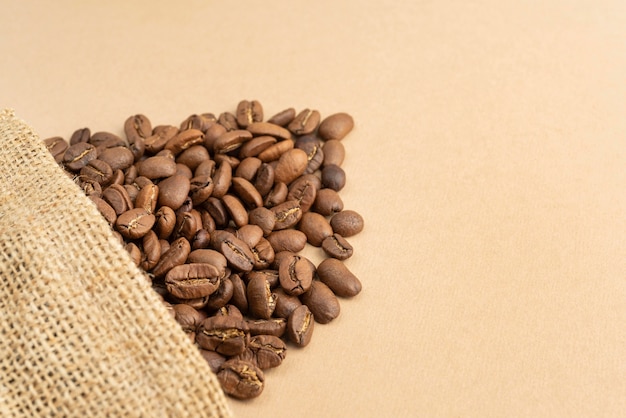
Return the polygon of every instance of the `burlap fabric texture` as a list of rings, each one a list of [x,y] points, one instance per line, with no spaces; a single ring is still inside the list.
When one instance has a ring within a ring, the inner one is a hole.
[[[56,164],[43,143],[28,125],[16,118],[11,111],[3,110],[0,116],[0,417],[105,417],[222,417],[232,415],[214,374],[150,288],[149,280],[133,263],[93,204]]]

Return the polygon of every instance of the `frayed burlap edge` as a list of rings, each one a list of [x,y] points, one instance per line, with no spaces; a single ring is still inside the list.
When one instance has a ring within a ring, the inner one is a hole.
[[[0,112],[0,280],[0,417],[60,416],[64,417],[225,417],[231,414],[219,383],[188,338],[167,312],[145,276],[133,263],[93,204],[56,164],[43,143],[28,125],[15,117],[12,111],[4,110]]]

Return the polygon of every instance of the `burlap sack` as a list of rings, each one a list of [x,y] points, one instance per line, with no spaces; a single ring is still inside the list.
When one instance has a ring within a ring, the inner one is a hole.
[[[10,111],[0,111],[0,280],[0,416],[153,417],[223,417],[231,414],[218,382],[195,348],[164,308],[145,277],[133,263],[93,204],[56,164],[37,135]]]

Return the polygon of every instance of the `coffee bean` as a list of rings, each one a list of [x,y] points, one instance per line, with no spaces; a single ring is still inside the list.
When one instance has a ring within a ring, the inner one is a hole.
[[[270,210],[274,213],[276,220],[274,228],[276,230],[286,229],[291,227],[297,224],[301,218],[303,213],[299,205],[298,201],[293,200],[287,201],[275,206]]]
[[[273,291],[276,296],[276,306],[273,315],[279,318],[288,318],[295,309],[302,305],[302,304],[298,296],[292,295],[287,294],[280,286]]]
[[[112,184],[102,192],[102,197],[115,211],[118,216],[132,208],[133,208],[133,204],[129,195],[126,189],[122,186],[118,184]]]
[[[180,132],[166,142],[164,149],[169,150],[175,155],[179,154],[183,151],[194,145],[203,143],[203,135],[202,131],[195,129],[189,129]]]
[[[307,156],[307,166],[304,173],[307,174],[312,174],[319,168],[324,160],[324,152],[322,149],[322,142],[314,135],[306,135],[297,139],[295,143],[295,147],[306,152]]]
[[[244,225],[235,232],[235,236],[240,239],[248,245],[248,247],[252,249],[254,247],[260,242],[263,237],[263,230],[259,226],[253,225]]]
[[[239,127],[236,118],[236,116],[229,112],[224,112],[222,113],[221,113],[218,119],[218,123],[224,127],[227,131],[237,130]]]
[[[264,135],[262,136],[258,136],[245,142],[240,148],[238,153],[239,157],[243,159],[251,157],[255,157],[268,148],[276,143],[277,139],[272,136]]]
[[[344,206],[343,202],[337,191],[329,188],[323,188],[319,190],[318,189],[313,207],[313,210],[319,213],[324,216],[331,216],[343,210]]]
[[[247,126],[247,130],[255,136],[271,136],[280,140],[291,139],[291,133],[286,129],[276,124],[268,122],[254,122]]]
[[[239,165],[236,169],[233,178],[242,178],[250,182],[253,180],[259,167],[261,166],[262,162],[261,160],[255,157],[248,157],[243,159],[242,159]]]
[[[275,169],[275,180],[286,184],[290,183],[304,173],[308,162],[306,153],[302,150],[293,148],[282,154],[278,160],[278,163]]]
[[[218,373],[220,368],[224,363],[226,361],[226,357],[216,352],[211,350],[207,350],[199,348],[200,353],[202,357],[206,360],[210,368],[213,373]]]
[[[110,166],[113,171],[118,170],[125,170],[131,166],[134,161],[134,157],[131,151],[127,148],[123,146],[115,146],[117,147],[107,148],[101,151],[98,155],[98,159],[104,161]]]
[[[322,240],[322,249],[330,256],[337,259],[341,260],[345,260],[353,255],[353,248],[348,242],[345,238],[338,234],[334,234]]]
[[[231,316],[211,316],[201,322],[198,328],[196,336],[196,341],[201,348],[212,350],[227,356],[232,356],[240,354],[245,350],[249,336],[244,330],[244,324],[242,320]]]
[[[273,167],[270,164],[264,163],[258,168],[254,182],[254,186],[257,190],[261,196],[265,196],[271,191],[274,184],[275,176],[275,172]],[[277,184],[283,184],[282,182]]]
[[[238,228],[248,224],[248,213],[244,206],[239,199],[232,195],[228,194],[222,197],[222,202],[224,206],[230,215],[230,217]]]
[[[176,158],[176,163],[181,164],[189,168],[189,170],[193,172],[202,162],[209,160],[210,157],[208,152],[204,145],[194,145],[185,150],[179,154]]]
[[[316,280],[312,282],[310,289],[307,292],[300,296],[302,303],[307,306],[313,315],[316,322],[323,324],[327,323],[338,317],[340,313],[340,305],[335,295],[329,287],[321,281]]]
[[[288,319],[287,326],[287,334],[290,341],[299,346],[302,347],[306,346],[310,342],[314,328],[314,316],[306,305],[302,305],[294,309]]]
[[[151,229],[155,222],[155,216],[144,210],[146,209],[138,208],[136,209],[131,209],[119,215],[116,221],[115,226],[122,236],[129,239],[135,239],[140,238],[147,234]]]
[[[233,285],[233,295],[230,302],[235,306],[242,312],[247,313],[249,307],[247,299],[247,291],[245,282],[241,278],[239,274],[231,274],[230,277],[231,282]]]
[[[263,392],[265,378],[262,370],[250,362],[243,360],[228,360],[221,366],[217,376],[220,383],[225,393],[233,397],[240,399],[250,399],[258,396]]]
[[[245,351],[241,354],[237,356],[237,360],[242,360],[249,361],[258,367],[263,370],[276,367],[280,365],[286,356],[287,345],[278,336],[270,335],[256,335],[250,339]]]
[[[304,175],[293,181],[288,188],[289,191],[286,200],[297,200],[303,213],[306,213],[312,206],[315,200],[318,191],[321,187],[321,181],[317,176],[311,174],[307,175]]]
[[[141,208],[145,209],[149,213],[154,213],[157,205],[159,192],[159,187],[154,184],[150,184],[140,189],[135,199],[134,204],[135,208]]]
[[[322,245],[322,241],[333,234],[333,230],[328,221],[324,216],[314,212],[308,212],[303,214],[297,228],[305,234],[309,243],[314,246],[319,247]]]
[[[293,121],[289,123],[288,128],[293,134],[298,135],[303,135],[312,133],[317,128],[320,121],[320,113],[316,110],[305,109],[298,114]]]
[[[225,154],[232,151],[237,149],[242,146],[242,144],[251,139],[252,139],[252,135],[249,131],[245,130],[232,130],[224,133],[214,142],[213,147],[215,154]]]
[[[322,170],[322,186],[332,189],[336,191],[340,191],[345,185],[346,181],[346,177],[345,173],[343,169],[336,165],[326,165]]]
[[[202,228],[197,231],[192,240],[191,243],[192,250],[203,249],[207,248],[209,246],[210,238],[210,233],[205,229]]]
[[[304,249],[307,241],[306,235],[301,231],[290,229],[275,231],[268,235],[267,239],[276,253],[283,251],[288,251],[296,253]]]
[[[144,141],[145,147],[145,151],[152,154],[156,154],[163,150],[168,141],[175,137],[178,133],[179,129],[173,126],[169,125],[160,125],[162,126],[155,127],[151,136],[146,137]]]
[[[127,143],[119,137],[119,136],[109,132],[100,131],[92,134],[88,142],[95,147],[106,148],[116,146],[123,146]]]
[[[152,128],[150,120],[146,116],[141,114],[137,114],[128,118],[127,119],[124,124],[124,131],[128,140],[131,144],[136,142],[139,138],[144,139],[149,137],[152,132]]]
[[[138,168],[138,174],[149,179],[154,179],[170,177],[176,173],[176,164],[174,160],[163,156],[152,156],[139,163]]]
[[[195,341],[196,333],[198,327],[201,322],[207,318],[207,314],[194,308],[187,304],[173,304],[172,308],[174,312],[174,318],[185,332],[189,335],[192,341]]]
[[[247,207],[254,208],[263,206],[263,199],[261,195],[255,187],[247,180],[241,177],[233,177],[232,182],[232,186],[234,191],[241,199],[245,203]]]
[[[98,154],[96,148],[91,144],[83,142],[80,142],[68,147],[63,156],[63,164],[69,169],[73,171],[78,171],[89,163],[93,159],[97,158]]]
[[[114,225],[117,218],[117,215],[115,211],[107,202],[100,198],[96,196],[89,196],[91,200],[95,203],[99,211],[110,225]]]
[[[193,175],[192,170],[187,166],[183,164],[177,163],[176,164],[176,171],[175,175],[179,175],[185,177],[190,180],[192,179]]]
[[[142,247],[143,249],[141,262],[140,266],[143,270],[148,271],[155,267],[160,259],[161,255],[161,244],[154,230],[150,230],[144,235],[142,239]]]
[[[229,222],[229,217],[228,213],[221,200],[215,197],[210,197],[202,205],[210,215],[214,221],[216,226],[222,228],[227,226]]]
[[[214,153],[213,145],[218,138],[227,131],[222,125],[218,123],[214,123],[214,124],[208,127],[205,133],[203,144],[207,149],[210,153]]]
[[[212,196],[216,198],[220,198],[224,196],[230,188],[232,177],[232,169],[231,165],[227,162],[223,162],[215,171],[213,178],[213,182],[214,186],[213,189]]]
[[[125,245],[126,250],[129,254],[131,259],[136,266],[139,266],[141,261],[141,257],[142,257],[141,251],[135,243],[131,242]]]
[[[279,278],[281,286],[287,294],[298,296],[308,291],[312,282],[314,271],[310,262],[306,258],[296,255],[294,255],[281,261],[279,267]]]
[[[246,327],[251,335],[272,335],[276,337],[282,337],[286,330],[287,321],[286,318],[271,318],[269,319],[264,319],[246,320]]]
[[[296,112],[294,108],[288,108],[280,112],[269,118],[267,122],[270,123],[281,126],[286,126],[295,118]]]
[[[269,319],[275,309],[276,297],[272,292],[270,288],[270,285],[266,278],[258,274],[249,280],[247,286],[247,297],[249,309],[252,314],[258,318]]]
[[[80,175],[91,179],[97,182],[102,185],[108,184],[112,178],[113,174],[112,168],[105,162],[99,159],[92,159],[87,165],[80,169]]]
[[[322,261],[317,268],[317,274],[320,280],[324,283],[339,297],[352,297],[360,293],[362,286],[358,278],[351,272],[347,268],[344,263],[339,260],[333,258],[329,258]]]
[[[67,142],[61,137],[56,137],[52,137],[45,140],[44,142],[48,150],[54,158],[56,163],[62,163],[64,155],[69,146]]]
[[[318,135],[325,140],[341,140],[353,129],[354,125],[353,119],[349,114],[341,112],[331,115],[325,118],[319,125]]]
[[[277,182],[271,190],[269,191],[264,200],[264,206],[270,208],[277,206],[285,202],[288,192],[288,188],[286,184],[281,182]]]
[[[176,216],[174,210],[167,206],[161,206],[155,214],[156,219],[155,224],[155,231],[160,239],[166,239],[170,237],[174,230],[176,222]]]
[[[190,263],[199,263],[210,264],[217,268],[219,275],[219,277],[223,277],[225,274],[227,265],[227,261],[223,254],[217,251],[210,249],[199,249],[190,252],[187,261]]]
[[[261,159],[264,162],[269,162],[274,161],[279,159],[281,155],[290,150],[294,148],[294,142],[291,140],[282,140],[268,147],[257,155],[257,158]]]
[[[190,190],[190,180],[186,177],[179,175],[174,175],[167,178],[158,183],[159,188],[158,205],[161,206],[167,206],[175,210],[181,207],[188,195]]]
[[[273,230],[275,225],[276,219],[274,213],[270,210],[264,207],[258,207],[249,212],[249,224],[255,225],[259,226],[262,230],[264,236],[268,236]]]
[[[256,100],[251,101],[243,100],[238,104],[236,114],[236,118],[237,122],[240,127],[245,128],[251,124],[255,122],[261,122],[263,119],[263,109],[261,104]]]
[[[73,145],[80,142],[89,142],[91,135],[90,129],[88,128],[82,128],[77,130],[71,135],[69,143],[71,145]]]
[[[161,257],[158,263],[153,269],[151,273],[158,279],[164,277],[173,268],[182,264],[186,261],[191,249],[189,242],[183,237],[182,237],[174,241],[166,252]]]
[[[254,269],[267,269],[271,264],[274,261],[275,253],[269,241],[263,238],[262,237],[257,245],[250,248],[254,256]]]
[[[323,148],[324,153],[323,164],[324,166],[329,165],[333,165],[341,166],[344,160],[345,156],[345,150],[344,146],[342,142],[336,139],[332,139],[325,142]]]
[[[239,271],[251,271],[254,265],[254,256],[249,248],[245,243],[234,236],[234,235],[228,233],[219,245],[219,249],[228,261],[229,265]]]
[[[218,289],[209,296],[209,299],[205,307],[206,310],[211,311],[219,309],[225,306],[232,298],[234,292],[234,288],[233,284],[229,278],[223,278],[220,282]]]
[[[357,234],[363,230],[364,226],[364,221],[361,215],[352,210],[345,210],[337,213],[330,219],[330,224],[334,232],[339,234],[344,237],[349,237]]]

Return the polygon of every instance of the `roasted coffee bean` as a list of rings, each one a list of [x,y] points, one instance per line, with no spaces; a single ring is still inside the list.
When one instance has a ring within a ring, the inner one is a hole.
[[[265,378],[262,370],[250,362],[242,360],[228,360],[220,367],[220,371],[217,374],[218,379],[225,393],[233,397],[240,399],[250,399],[258,396],[263,392]]]
[[[303,213],[298,201],[292,200],[291,201],[287,201],[271,208],[271,210],[275,215],[276,220],[274,228],[276,230],[280,230],[289,228],[295,225],[299,222],[301,218]]]
[[[210,264],[217,268],[219,273],[219,277],[223,277],[226,271],[227,261],[223,254],[217,251],[210,249],[198,249],[200,250],[195,250],[190,253],[187,260],[190,263],[203,263]]]
[[[99,152],[98,159],[104,161],[110,166],[113,171],[120,170],[125,170],[131,166],[134,161],[134,157],[131,151],[127,148],[123,146],[115,146],[117,147],[107,148]]]
[[[109,165],[105,162],[99,159],[95,159],[90,161],[87,165],[80,169],[80,175],[83,177],[89,178],[97,182],[102,185],[105,185],[109,183],[113,175],[113,171]]]
[[[245,242],[251,249],[259,243],[263,237],[263,230],[259,226],[253,225],[244,225],[235,232],[235,236]]]
[[[254,256],[254,269],[267,269],[271,264],[274,261],[275,253],[269,241],[263,238],[262,238],[257,245],[250,248]]]
[[[285,358],[287,347],[285,343],[279,337],[272,335],[256,335],[250,339],[248,345],[242,354],[238,355],[235,359],[248,361],[254,364],[258,367],[263,370],[279,366]]]
[[[225,256],[228,261],[229,265],[238,271],[251,271],[254,265],[254,256],[248,246],[244,242],[237,238],[232,234],[226,233],[227,234],[222,240],[219,245],[220,252]]]
[[[298,296],[288,294],[280,287],[274,290],[274,294],[276,295],[276,304],[275,309],[273,314],[275,317],[287,319],[295,309],[302,305],[302,304]]]
[[[261,319],[249,320],[251,319],[246,320],[246,327],[250,335],[272,335],[276,337],[282,337],[286,330],[286,326],[287,322],[286,318],[283,317],[279,318]]]
[[[295,147],[304,151],[307,155],[307,166],[304,172],[306,174],[312,174],[321,166],[324,159],[324,154],[321,141],[315,135],[306,135],[297,139],[295,143]]]
[[[307,237],[303,232],[291,229],[287,229],[285,230],[275,231],[268,235],[267,239],[276,253],[283,251],[290,251],[296,253],[304,249],[307,241]]]
[[[174,241],[170,246],[167,252],[164,253],[157,264],[153,269],[151,273],[157,278],[162,278],[173,268],[182,264],[186,261],[191,249],[189,242],[183,237],[181,237]]]
[[[202,115],[193,114],[186,118],[180,125],[180,130],[195,129],[205,132],[208,127],[215,122],[214,117],[211,120],[211,117],[206,117]]]
[[[323,140],[341,140],[353,129],[354,125],[353,119],[349,114],[341,112],[326,117],[319,125],[318,134]]]
[[[173,126],[169,125],[160,125],[162,126],[155,127],[151,136],[148,136],[144,141],[145,147],[145,151],[151,154],[156,154],[163,150],[168,141],[178,134],[179,129]]]
[[[201,322],[207,318],[207,314],[186,304],[173,304],[172,308],[174,312],[174,318],[185,332],[189,335],[192,341],[195,341],[196,333],[198,327]]]
[[[223,134],[215,141],[213,145],[213,149],[216,154],[225,154],[237,149],[241,147],[243,143],[247,142],[248,140],[252,139],[252,135],[249,131],[245,130],[230,130]]]
[[[141,208],[145,209],[149,213],[154,213],[156,209],[158,200],[159,192],[159,187],[154,184],[149,184],[139,190],[136,197],[134,201],[134,206],[137,208]]]
[[[263,136],[258,136],[245,142],[240,148],[238,153],[239,157],[243,159],[251,157],[255,157],[268,148],[276,143],[277,139],[274,137],[265,135]]]
[[[61,137],[57,136],[58,137],[52,137],[45,140],[44,142],[48,150],[54,158],[56,163],[62,163],[64,155],[69,146],[67,142]]]
[[[108,187],[102,192],[102,197],[115,211],[118,216],[125,212],[134,207],[131,199],[126,189],[122,186],[118,184],[113,184]]]
[[[294,141],[290,140],[282,140],[270,146],[258,154],[256,157],[267,163],[273,161],[278,160],[282,154],[294,148]]]
[[[179,175],[185,177],[190,180],[192,179],[193,175],[192,170],[187,166],[183,164],[176,163],[176,173],[174,174]]]
[[[222,202],[229,214],[231,219],[239,229],[243,226],[248,224],[248,213],[246,209],[239,199],[232,195],[227,194],[222,197]]]
[[[275,180],[279,182],[283,182],[287,185],[304,173],[307,166],[308,161],[306,152],[300,149],[294,148],[282,154],[278,160],[275,170]]]
[[[196,233],[193,238],[191,242],[192,250],[202,249],[206,249],[209,245],[210,239],[210,233],[206,229],[200,228]]]
[[[102,193],[103,193],[101,185],[97,182],[89,178],[78,176],[76,177],[72,177],[73,179],[83,191],[85,195],[89,197],[93,196],[98,197],[102,197]]]
[[[324,216],[314,212],[308,212],[303,214],[297,228],[305,234],[309,243],[314,246],[319,247],[322,245],[322,241],[333,234],[333,230],[328,221]]]
[[[159,240],[155,232],[152,230],[142,237],[142,247],[143,249],[141,262],[140,266],[143,270],[148,271],[155,267],[160,259],[161,255],[161,245]]]
[[[254,270],[246,274],[248,282],[256,277],[260,277],[264,278],[272,289],[276,287],[279,283],[279,279],[278,270],[272,269],[264,269],[262,270]]]
[[[194,145],[185,150],[179,154],[176,158],[176,163],[181,164],[187,167],[192,171],[193,171],[203,162],[210,159],[209,153],[206,148],[202,145]]]
[[[323,188],[318,190],[313,207],[313,210],[319,213],[324,216],[331,216],[343,210],[344,206],[343,202],[337,191],[329,188]]]
[[[203,142],[203,135],[202,131],[195,129],[189,129],[180,132],[166,143],[164,149],[166,150],[170,150],[175,156],[179,154],[183,151],[195,145],[202,144]]]
[[[178,298],[187,299],[199,298],[210,295],[216,291],[220,283],[219,274],[218,269],[209,264],[201,264],[191,263],[176,266],[170,269],[165,276],[165,282],[168,292]]]
[[[321,181],[317,176],[311,174],[307,175],[303,175],[291,183],[288,189],[289,191],[286,200],[297,200],[303,213],[305,213],[309,211],[315,201],[317,195],[317,191],[321,188]]]
[[[125,176],[124,172],[120,169],[116,170],[115,170],[111,179],[110,183],[113,185],[113,184],[122,185],[124,184]]]
[[[345,238],[338,234],[333,234],[323,240],[322,244],[322,248],[326,254],[334,258],[341,260],[345,260],[353,255],[353,248]]]
[[[264,163],[258,168],[254,182],[254,186],[257,190],[261,196],[265,196],[271,191],[274,184],[275,176],[274,168],[270,164]]]
[[[150,231],[155,222],[155,216],[140,207],[136,209],[131,209],[118,216],[115,225],[117,230],[124,238],[133,239],[141,238]]]
[[[280,140],[291,139],[291,133],[286,129],[276,124],[267,122],[255,122],[250,124],[246,129],[250,132],[255,136],[271,136]]]
[[[207,175],[203,175],[195,177],[190,180],[190,194],[192,202],[194,206],[200,205],[206,201],[211,195],[213,191],[214,185],[213,181],[211,177]]]
[[[268,319],[270,318],[275,308],[276,299],[276,295],[272,293],[269,283],[266,278],[260,275],[256,275],[247,282],[247,298],[250,312],[257,318]]]
[[[242,160],[238,167],[237,167],[233,178],[243,178],[249,182],[254,179],[259,168],[263,164],[261,160],[255,157],[247,157]]]
[[[237,122],[240,127],[245,128],[249,125],[255,122],[261,122],[263,119],[263,109],[261,104],[256,100],[250,101],[244,100],[238,104],[236,112],[236,118]]]
[[[232,169],[231,165],[227,162],[223,162],[215,171],[213,178],[213,182],[214,186],[213,189],[212,196],[219,199],[227,193],[230,187],[232,178]]]
[[[232,186],[234,191],[245,204],[248,208],[255,208],[263,206],[263,199],[261,195],[255,187],[247,180],[243,178],[239,177],[234,177],[232,180]]]
[[[63,156],[63,164],[69,169],[73,171],[78,171],[85,166],[92,160],[98,157],[97,149],[91,144],[83,142],[80,142],[68,147]]]
[[[164,239],[159,239],[159,241],[161,248],[161,257],[169,250],[170,246],[170,242]]]
[[[199,350],[201,355],[207,362],[210,368],[213,373],[218,373],[221,366],[226,362],[226,357],[216,352],[211,350],[207,350],[200,348]]]
[[[119,136],[109,132],[99,131],[101,132],[96,132],[92,134],[89,140],[89,143],[96,147],[101,147],[105,148],[113,146],[123,146],[126,142],[119,137]]]
[[[76,130],[71,136],[68,144],[73,145],[80,142],[89,142],[91,136],[91,132],[89,128],[84,128]]]
[[[142,257],[141,251],[138,246],[134,243],[130,242],[125,245],[126,250],[129,254],[131,259],[136,266],[139,266],[141,261],[141,257]]]
[[[232,297],[234,292],[234,288],[233,284],[229,278],[221,279],[218,289],[209,296],[209,299],[205,307],[207,310],[211,311],[219,309],[225,306],[230,301]]]
[[[100,198],[96,196],[89,196],[91,200],[95,203],[99,211],[110,225],[114,225],[117,218],[117,215],[115,211],[107,202]]]
[[[214,152],[213,145],[216,140],[223,134],[228,131],[220,123],[215,123],[210,126],[206,130],[204,139],[203,144],[211,154]]]
[[[187,197],[190,190],[190,180],[186,177],[179,175],[174,175],[167,178],[158,183],[159,188],[158,205],[161,206],[168,206],[174,210],[175,210],[181,207]]]
[[[303,257],[294,254],[292,257],[282,260],[279,266],[279,278],[281,286],[287,294],[298,296],[308,291],[311,286],[314,273],[314,270],[310,261]]]
[[[196,341],[201,348],[212,350],[227,356],[232,356],[240,354],[245,350],[249,336],[244,330],[244,324],[242,320],[231,316],[211,316],[200,323],[197,330]]]
[[[139,190],[134,185],[124,184],[123,186],[127,193],[134,208],[136,198],[138,194]]]
[[[149,179],[154,179],[170,177],[176,173],[176,164],[174,160],[170,158],[162,156],[152,156],[139,163],[138,168],[138,174]]]
[[[245,322],[243,315],[239,309],[234,304],[228,304],[215,311],[214,316],[228,316]],[[244,328],[248,333],[247,326],[248,325],[244,324]]]
[[[322,186],[332,189],[336,191],[340,191],[345,186],[346,180],[346,176],[344,170],[340,167],[336,165],[326,165],[322,170]]]
[[[144,139],[148,137],[152,134],[152,128],[150,120],[146,116],[141,114],[137,114],[128,118],[127,119],[124,124],[124,131],[128,140],[131,144],[137,141],[139,138]]]
[[[329,258],[322,261],[317,268],[317,274],[320,280],[328,286],[332,290],[334,294],[340,297],[352,297],[360,293],[362,286],[358,278],[351,272],[349,270],[342,261],[333,258]]]
[[[242,312],[246,313],[248,312],[248,308],[247,293],[246,284],[241,278],[239,274],[231,274],[230,277],[231,282],[233,285],[233,294],[230,302],[235,306]]]
[[[127,169],[125,171],[125,175],[124,184],[129,185],[133,185],[135,181],[135,180],[138,176],[138,171],[136,165],[132,165]]]
[[[237,123],[237,121],[236,116],[229,112],[225,112],[221,113],[218,119],[218,123],[224,127],[227,131],[237,130],[239,127]]]
[[[233,170],[237,168],[240,163],[240,161],[237,157],[227,154],[218,153],[214,155],[214,159],[216,163],[216,164],[220,165],[223,163],[228,163]]]
[[[264,206],[270,208],[277,206],[285,202],[288,192],[288,188],[286,184],[278,181],[266,196],[264,200]]]
[[[314,328],[314,316],[307,306],[304,304],[294,309],[288,319],[287,326],[287,331],[286,331],[290,341],[299,346],[302,347],[306,346],[310,342]]]
[[[325,142],[323,148],[324,154],[323,165],[333,165],[341,166],[344,160],[345,156],[345,149],[343,144],[340,140],[334,139]]]
[[[303,135],[312,133],[317,128],[320,121],[320,113],[316,110],[305,109],[298,114],[295,118],[287,127],[293,134],[298,135]]]
[[[296,112],[294,108],[288,108],[280,112],[269,118],[267,122],[270,123],[281,126],[285,126],[289,124],[296,116]]]
[[[155,231],[160,239],[166,239],[170,237],[173,232],[175,228],[176,222],[176,215],[173,209],[167,206],[162,206],[156,211]]]
[[[302,303],[307,306],[313,315],[316,322],[323,324],[327,323],[338,317],[340,313],[340,305],[335,295],[329,287],[321,281],[316,280],[312,282],[310,289],[307,292],[300,296]]]
[[[276,219],[274,213],[270,210],[264,207],[258,207],[249,212],[249,224],[256,225],[262,229],[264,236],[268,236],[273,230],[275,225]]]
[[[212,177],[214,173],[215,169],[215,165],[216,165],[214,160],[209,159],[204,161],[195,169],[194,173],[194,177],[208,176]]]
[[[191,242],[196,233],[200,228],[201,225],[198,225],[194,216],[191,212],[182,212],[176,216],[176,223],[174,231],[174,237],[184,237]]]
[[[221,200],[215,197],[209,197],[203,204],[203,206],[210,215],[213,220],[214,220],[216,227],[220,227],[222,228],[227,226],[230,219],[228,213]]]
[[[357,234],[363,230],[364,226],[364,221],[361,215],[352,210],[346,210],[335,214],[330,220],[330,224],[334,232],[339,234],[344,237],[349,237]]]

